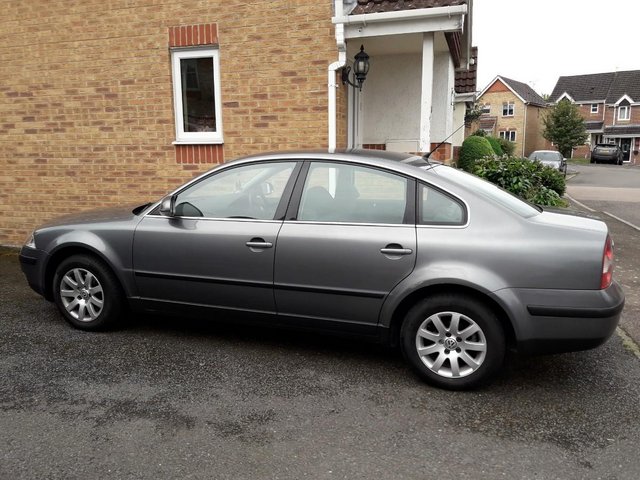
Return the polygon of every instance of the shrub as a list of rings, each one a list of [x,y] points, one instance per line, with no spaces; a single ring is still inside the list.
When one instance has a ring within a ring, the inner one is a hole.
[[[500,139],[492,136],[486,136],[485,138],[488,140],[493,150],[496,155],[501,156],[505,153],[504,152],[501,145]]]
[[[493,183],[505,189],[527,201],[535,204],[547,206],[565,206],[566,204],[561,197],[566,187],[564,178],[561,173],[550,167],[545,166],[539,162],[533,162],[523,158],[511,158],[507,157],[497,158],[483,158],[478,160],[473,164],[472,173]]]
[[[494,152],[489,142],[486,138],[477,136],[471,136],[465,139],[460,150],[460,156],[458,166],[462,169],[468,171],[472,171],[474,162],[485,157],[490,157],[494,155]]]
[[[510,157],[514,155],[516,144],[504,138],[498,138],[498,142],[499,141],[504,154]]]
[[[486,137],[487,135],[485,131],[481,129],[477,129],[470,135],[473,136]]]

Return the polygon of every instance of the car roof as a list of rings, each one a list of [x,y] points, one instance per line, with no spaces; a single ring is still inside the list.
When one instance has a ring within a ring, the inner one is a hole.
[[[561,153],[555,150],[535,150],[537,151],[533,151],[532,154],[539,153]]]

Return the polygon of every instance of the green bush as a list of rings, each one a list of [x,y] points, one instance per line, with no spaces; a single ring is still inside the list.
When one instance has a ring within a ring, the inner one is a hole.
[[[514,155],[516,144],[504,138],[499,138],[498,141],[499,141],[504,154],[510,157]]]
[[[545,166],[539,162],[533,162],[523,158],[511,158],[507,157],[497,158],[481,158],[473,164],[472,173],[493,183],[503,188],[529,202],[545,206],[566,206],[565,201],[561,197],[564,193],[566,186],[564,177],[561,173],[550,167]]]
[[[460,150],[460,155],[458,165],[461,169],[468,171],[472,171],[474,162],[485,157],[490,157],[494,155],[494,151],[489,142],[486,138],[477,136],[471,136],[464,140]]]
[[[501,156],[505,153],[504,152],[501,145],[500,139],[492,136],[486,136],[485,138],[488,140],[493,150],[496,155]]]
[[[477,129],[470,135],[473,136],[486,137],[487,135],[487,133],[482,129]]]

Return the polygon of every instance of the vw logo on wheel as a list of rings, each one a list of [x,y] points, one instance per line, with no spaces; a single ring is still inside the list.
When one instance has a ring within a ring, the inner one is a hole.
[[[448,349],[453,350],[457,348],[457,342],[454,338],[450,337],[448,337],[444,342],[444,346]]]

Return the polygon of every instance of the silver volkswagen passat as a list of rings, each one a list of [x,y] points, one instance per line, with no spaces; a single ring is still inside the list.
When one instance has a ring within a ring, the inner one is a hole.
[[[55,303],[69,324],[85,330],[106,329],[124,318],[124,311],[192,314],[211,319],[241,318],[272,325],[356,334],[400,346],[409,364],[428,382],[449,389],[471,388],[487,380],[500,368],[507,348],[522,352],[558,352],[594,348],[608,339],[617,325],[624,303],[624,294],[613,278],[613,243],[604,222],[574,214],[544,211],[474,176],[415,156],[369,151],[342,152],[288,152],[253,156],[224,164],[192,180],[158,202],[132,208],[120,208],[71,215],[37,228],[20,253],[22,268],[32,289]]]

